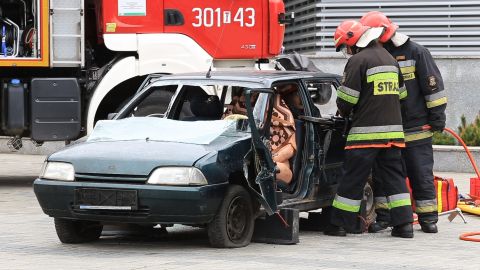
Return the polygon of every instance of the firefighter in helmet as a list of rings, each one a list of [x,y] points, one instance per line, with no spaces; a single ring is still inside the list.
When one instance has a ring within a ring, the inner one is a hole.
[[[377,41],[383,32],[383,27],[375,28],[364,26],[356,21],[344,21],[337,28],[334,36],[336,51],[343,50],[352,55],[346,65],[341,86],[337,91],[337,104],[340,114],[345,117],[351,117],[351,127],[347,139],[344,164],[343,177],[339,184],[338,190],[332,205],[331,218],[331,225],[323,232],[328,235],[345,236],[347,231],[353,231],[358,218],[364,187],[371,172],[372,166],[377,163],[379,172],[387,176],[384,180],[384,190],[389,199],[389,205],[391,213],[392,236],[406,238],[413,238],[412,211],[409,193],[403,176],[401,158],[401,148],[405,146],[401,115],[400,99],[406,94],[398,64],[395,60]]]
[[[408,36],[397,32],[398,26],[382,13],[377,11],[366,13],[361,19],[360,23],[372,27],[385,27],[386,30],[379,40],[397,61],[400,67],[408,94],[408,98],[402,105],[402,114],[405,133],[406,148],[402,150],[402,153],[407,175],[411,185],[417,213],[422,230],[427,233],[437,233],[438,230],[436,224],[438,220],[437,204],[433,181],[433,163],[432,136],[435,131],[443,131],[446,119],[445,112],[447,101],[441,74],[428,49],[410,40]],[[371,225],[369,229],[373,233],[389,227],[390,216],[385,206],[387,202],[382,186],[385,176],[374,174],[374,193],[376,202],[377,222]]]

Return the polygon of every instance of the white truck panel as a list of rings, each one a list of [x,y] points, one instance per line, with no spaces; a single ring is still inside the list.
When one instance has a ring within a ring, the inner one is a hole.
[[[121,83],[126,80],[135,77],[138,73],[137,62],[134,56],[130,56],[132,57],[127,57],[115,63],[109,71],[102,79],[95,91],[92,97],[88,106],[87,123],[87,131],[88,135],[93,129],[94,125],[95,116],[100,104],[105,97],[113,88]]]
[[[107,48],[113,51],[137,51],[138,48],[137,43],[137,35],[135,34],[105,34],[103,35],[104,41],[104,43]]]
[[[106,41],[119,43],[119,46],[110,44],[108,48],[127,49],[133,49],[133,39],[137,39],[138,59],[132,56],[123,59],[114,64],[112,67],[102,79],[90,101],[88,108],[87,125],[87,134],[90,134],[94,127],[95,115],[102,101],[111,90],[122,82],[137,76],[141,76],[153,73],[177,73],[203,71],[207,71],[212,63],[213,58],[192,39],[182,34],[120,34],[125,39],[114,37],[113,34],[104,36]],[[125,43],[125,46],[120,44]]]

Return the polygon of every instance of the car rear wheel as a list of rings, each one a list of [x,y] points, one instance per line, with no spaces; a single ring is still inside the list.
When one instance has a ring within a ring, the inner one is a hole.
[[[208,226],[208,235],[211,246],[221,248],[234,248],[247,246],[250,242],[253,234],[254,226],[254,220],[251,196],[245,189],[244,187],[237,185],[231,185],[228,189],[218,212],[211,223]]]
[[[104,226],[97,222],[87,221],[81,221],[62,219],[55,218],[54,220],[56,232],[59,239],[62,243],[72,244],[89,242],[97,240],[100,236]]]

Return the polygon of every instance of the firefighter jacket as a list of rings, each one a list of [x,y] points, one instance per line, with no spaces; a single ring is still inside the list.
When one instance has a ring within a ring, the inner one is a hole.
[[[345,68],[342,84],[337,91],[337,105],[342,116],[347,117],[352,114],[351,128],[347,138],[346,149],[380,147],[389,147],[394,146],[405,147],[402,123],[400,99],[406,98],[407,94],[398,64],[388,51],[378,44],[374,44],[362,50],[350,58]]]
[[[411,146],[426,143],[431,143],[431,138],[433,134],[431,130],[422,130],[422,126],[429,124],[433,130],[441,131],[445,126],[446,117],[445,112],[447,104],[447,99],[444,89],[444,85],[441,74],[430,53],[426,48],[408,39],[397,47],[392,44],[388,44],[386,48],[398,62],[403,76],[406,88],[408,92],[408,99],[402,105],[402,111],[403,123],[405,131],[405,139],[407,146]]]

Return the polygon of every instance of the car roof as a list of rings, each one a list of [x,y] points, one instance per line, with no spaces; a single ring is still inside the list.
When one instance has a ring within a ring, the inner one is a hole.
[[[272,84],[279,81],[314,78],[316,77],[333,78],[339,78],[339,75],[320,72],[296,71],[286,71],[266,70],[242,71],[236,70],[238,71],[213,71],[210,73],[210,77],[207,77],[207,72],[202,72],[168,75],[162,77],[159,81],[166,81],[170,80],[175,81],[183,80],[196,81],[202,81],[203,83],[230,82],[228,81],[239,83],[243,82],[246,83],[252,83],[257,84],[261,87],[270,88]]]

